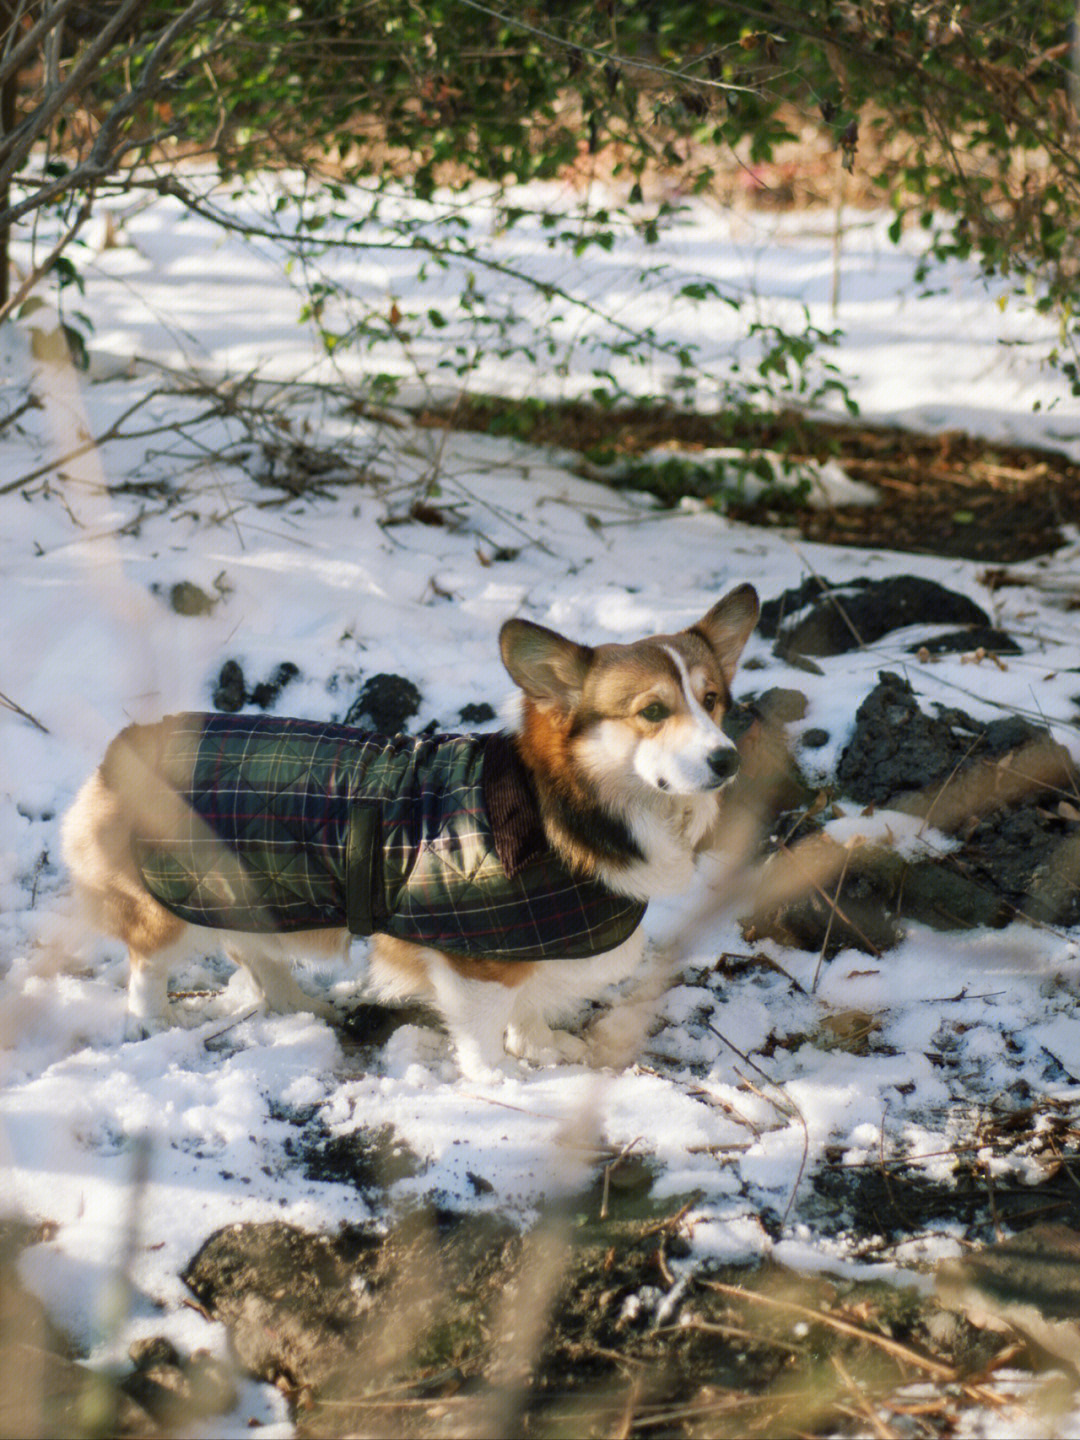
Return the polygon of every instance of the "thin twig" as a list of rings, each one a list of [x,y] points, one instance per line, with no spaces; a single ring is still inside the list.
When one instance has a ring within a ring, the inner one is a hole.
[[[803,1138],[803,1148],[799,1167],[781,1223],[785,1224],[794,1205],[798,1190],[809,1162],[809,1130],[806,1120],[799,1107],[775,1081],[745,1053],[741,1051],[708,1020],[707,1028],[735,1053],[748,1066],[753,1069],[774,1089],[778,1091],[788,1108],[786,1112],[774,1099],[766,1095],[761,1096],[789,1119],[795,1118],[802,1128]]]
[[[41,403],[37,395],[31,394],[12,410],[0,418],[0,432],[14,423],[30,410],[41,408]]]
[[[26,720],[45,735],[50,733],[46,726],[6,695],[0,692],[0,703]]]
[[[878,959],[882,959],[883,951],[868,938],[860,927],[856,925],[834,899],[830,897],[819,883],[808,873],[804,878],[818,895],[863,942],[871,953]],[[798,868],[798,850],[782,843],[780,850],[791,858]],[[845,856],[842,864],[845,869],[849,859],[849,853],[845,848]]]
[[[974,736],[970,744],[957,760],[955,764],[938,789],[937,793],[932,799],[923,817],[916,837],[921,839],[925,830],[929,825],[935,807],[948,790],[955,777],[976,746],[983,737],[981,732]]]
[[[839,1355],[835,1353],[830,1356],[830,1360],[842,1383],[855,1399],[855,1407],[861,1418],[869,1424],[878,1440],[897,1440],[898,1432],[878,1416],[873,1405],[856,1383]]]
[[[757,88],[716,79],[690,75],[684,71],[679,71],[609,50],[600,50],[575,40],[570,41],[528,23],[517,15],[494,9],[476,0],[459,0],[462,4],[553,45],[558,46],[574,53],[587,55],[617,67],[661,75],[675,82],[730,92],[757,95]]]
[[[691,1333],[713,1334],[750,1341],[756,1344],[784,1350],[790,1354],[797,1355],[804,1353],[798,1346],[765,1333],[734,1325],[691,1319],[656,1327],[651,1333],[656,1335],[668,1333],[676,1334]]]
[[[257,1004],[242,1012],[223,1026],[207,1035],[202,1037],[202,1043],[205,1049],[210,1042],[217,1039],[250,1019],[259,1012],[261,1006]]]
[[[6,302],[0,306],[0,324],[21,305],[35,287],[51,270],[57,259],[82,227],[91,214],[96,197],[93,186],[91,185],[73,221],[56,242],[44,259],[32,268]]]
[[[797,1315],[813,1323],[821,1324],[836,1331],[880,1348],[897,1360],[922,1370],[936,1379],[947,1383],[956,1381],[958,1377],[956,1370],[893,1339],[862,1327],[832,1314],[741,1287],[699,1277],[697,1283],[713,1291],[741,1301],[745,1301]]]
[[[633,1149],[643,1138],[640,1134],[625,1144],[618,1154],[604,1165],[602,1197],[599,1215],[601,1221],[606,1220],[608,1215],[608,1208],[611,1172]]]
[[[817,582],[822,595],[832,605],[855,640],[860,650],[865,650],[867,646],[854,623],[830,586],[794,542],[787,542],[798,558]]]
[[[837,882],[836,889],[810,989],[810,994],[816,994],[834,920],[839,910],[839,901],[850,862],[851,850],[847,849],[839,877]]]
[[[21,488],[64,465],[96,449],[114,438],[135,438],[128,435],[121,435],[120,428],[127,419],[157,396],[168,392],[161,389],[155,389],[148,392],[133,403],[97,437],[90,438],[71,450],[0,486],[0,497]],[[174,428],[177,422],[173,421],[167,426],[158,427],[162,430]],[[154,431],[145,433],[158,433]]]

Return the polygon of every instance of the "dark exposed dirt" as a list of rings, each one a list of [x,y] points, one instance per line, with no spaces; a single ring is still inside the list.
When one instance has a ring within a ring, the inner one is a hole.
[[[748,419],[728,413],[700,414],[653,406],[608,410],[582,403],[541,403],[465,397],[452,407],[420,411],[417,423],[513,435],[530,442],[555,444],[580,451],[586,461],[609,464],[673,442],[682,450],[729,446],[780,451],[793,459],[838,460],[850,478],[876,486],[881,499],[875,506],[841,506],[820,510],[797,504],[778,507],[775,497],[753,504],[726,502],[726,514],[757,524],[781,523],[797,527],[805,538],[829,543],[1009,563],[1049,552],[1064,544],[1063,526],[1080,522],[1080,468],[1061,453],[993,443],[956,431],[920,436],[895,427],[836,421],[812,421],[793,413]]]
[[[418,1211],[386,1232],[357,1226],[336,1236],[313,1235],[283,1224],[232,1226],[211,1236],[183,1273],[200,1306],[228,1327],[234,1351],[245,1368],[280,1385],[292,1399],[301,1436],[582,1435],[644,1434],[666,1436],[849,1433],[852,1393],[883,1403],[914,1380],[970,1377],[982,1371],[1009,1342],[912,1290],[802,1276],[776,1265],[737,1269],[706,1265],[684,1270],[689,1248],[681,1226],[682,1209],[639,1220],[601,1214],[598,1193],[590,1191],[522,1236],[490,1216]],[[921,1434],[951,1434],[953,1404],[943,1405]]]

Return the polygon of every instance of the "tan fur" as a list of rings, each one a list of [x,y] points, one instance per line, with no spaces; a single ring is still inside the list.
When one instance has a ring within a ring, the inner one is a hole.
[[[394,971],[401,994],[424,994],[430,990],[424,947],[389,935],[380,934],[372,937],[372,953],[374,962]],[[540,966],[533,962],[507,962],[459,955],[443,952],[447,963],[455,973],[465,979],[499,984],[512,990],[529,980]]]
[[[175,944],[189,927],[147,893],[131,856],[132,816],[119,791],[109,787],[104,766],[85,786],[78,805],[66,817],[63,838],[65,857],[76,881],[76,889],[95,927],[120,939],[137,955],[147,955]]]

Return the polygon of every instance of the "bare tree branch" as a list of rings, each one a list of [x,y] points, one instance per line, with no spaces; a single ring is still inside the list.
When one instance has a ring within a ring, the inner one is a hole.
[[[4,188],[25,159],[33,143],[44,134],[65,104],[95,71],[122,29],[146,4],[148,0],[123,0],[119,8],[101,32],[83,53],[66,80],[45,97],[40,105],[0,143],[0,159],[6,155],[7,159],[0,163],[0,191]]]
[[[149,143],[145,136],[133,141],[118,142],[116,134],[123,123],[152,96],[174,45],[208,15],[225,8],[226,0],[194,0],[164,29],[140,69],[136,83],[116,103],[102,121],[88,156],[63,175],[37,185],[33,192],[17,203],[5,205],[0,201],[0,231],[13,225],[27,215],[71,192],[95,186],[113,172],[124,154]],[[26,159],[31,148],[51,124],[65,101],[89,74],[119,30],[122,20],[131,18],[147,0],[126,0],[107,30],[85,54],[70,78],[5,141],[0,140],[0,156],[7,153],[9,158],[0,167],[0,196]]]
[[[4,37],[3,57],[0,61],[0,84],[27,63],[46,35],[58,27],[78,0],[53,0],[53,3],[44,5],[40,16],[22,38],[16,41],[18,20],[25,7],[20,5]]]

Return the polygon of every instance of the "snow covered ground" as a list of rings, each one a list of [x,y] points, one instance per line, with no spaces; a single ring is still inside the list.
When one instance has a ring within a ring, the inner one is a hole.
[[[504,617],[518,612],[584,639],[628,639],[691,621],[733,584],[750,579],[767,599],[815,571],[835,580],[918,571],[980,602],[1025,648],[1005,669],[949,657],[923,666],[905,650],[924,630],[823,662],[821,677],[790,669],[755,638],[736,695],[791,685],[808,695],[809,711],[789,732],[825,728],[830,744],[800,757],[810,773],[828,773],[880,668],[906,672],[923,704],[954,704],[991,719],[1008,706],[1039,717],[1080,757],[1080,637],[1058,594],[1025,586],[986,591],[977,564],[809,546],[690,506],[673,513],[575,477],[569,455],[350,415],[319,388],[263,391],[283,423],[261,438],[334,451],[352,480],[290,501],[256,480],[267,453],[207,395],[174,393],[175,374],[328,383],[398,366],[410,399],[448,378],[437,369],[441,331],[405,364],[393,348],[328,361],[296,318],[299,300],[274,243],[245,244],[159,200],[122,223],[119,246],[84,258],[92,367],[86,377],[47,359],[48,309],[0,330],[0,404],[8,414],[31,389],[43,403],[0,431],[0,691],[26,714],[0,708],[0,1210],[55,1222],[51,1238],[24,1253],[21,1274],[94,1364],[122,1356],[132,1338],[166,1332],[182,1350],[224,1347],[224,1335],[186,1307],[178,1272],[210,1232],[233,1221],[275,1218],[318,1229],[365,1218],[370,1204],[352,1185],[309,1179],[285,1152],[296,1115],[319,1115],[329,1135],[390,1126],[418,1163],[389,1193],[395,1207],[434,1195],[445,1206],[501,1209],[527,1219],[540,1200],[579,1174],[571,1132],[611,1152],[631,1144],[655,1160],[654,1196],[693,1201],[693,1254],[867,1271],[848,1237],[803,1203],[822,1156],[923,1155],[926,1174],[943,1178],[994,1098],[1080,1100],[1075,1058],[1080,1051],[1080,935],[1029,928],[947,935],[917,928],[879,962],[841,952],[825,969],[814,996],[760,966],[725,984],[716,960],[748,952],[731,907],[714,917],[669,996],[642,1064],[619,1076],[569,1066],[527,1072],[494,1088],[461,1081],[439,1031],[408,1023],[372,1055],[308,1015],[250,1016],[245,982],[210,960],[173,978],[174,988],[225,993],[178,1002],[185,1023],[141,1043],[122,1042],[125,966],[118,948],[78,924],[58,861],[58,819],[121,725],[181,708],[208,708],[224,660],[238,659],[251,685],[288,660],[301,672],[279,699],[277,712],[340,719],[368,675],[407,674],[423,695],[416,726],[456,727],[462,707],[507,697],[494,637]],[[881,219],[853,216],[844,256],[840,362],[866,415],[926,428],[967,428],[1000,438],[1049,441],[1080,459],[1080,407],[1037,362],[1040,323],[1012,306],[1002,311],[972,272],[950,266],[925,295],[912,283],[917,250],[889,247]],[[740,322],[720,303],[676,304],[678,286],[703,275],[755,295],[762,314],[802,305],[828,329],[829,238],[815,217],[725,219],[699,209],[662,248],[664,283],[636,285],[637,241],[578,260],[573,284],[668,338],[703,343],[702,370],[718,365]],[[358,292],[418,311],[432,302],[405,260],[374,252],[331,262]],[[149,1179],[141,1198],[131,1311],[118,1326],[108,1308],[129,1222],[134,1137],[149,1142]],[[473,388],[554,395],[589,387],[587,370],[537,376],[513,360],[478,364]],[[562,264],[525,225],[488,242],[502,259],[557,272]],[[229,1423],[290,1433],[277,1393],[253,1385]],[[300,983],[345,1002],[362,997],[363,944],[347,970],[311,970]],[[888,1275],[958,1250],[946,1226],[881,1263]],[[869,1054],[836,1043],[829,1016],[865,1011],[879,1025]],[[646,926],[655,944],[677,938],[683,903],[650,906]],[[758,945],[809,991],[818,956]],[[209,614],[178,615],[169,596],[184,581],[217,600]],[[453,523],[420,524],[407,513],[421,492]],[[649,375],[626,370],[625,385],[663,385],[662,362]],[[1073,549],[1048,561],[1047,575],[1069,576]],[[726,1035],[769,1076],[770,1088],[725,1044]]]

